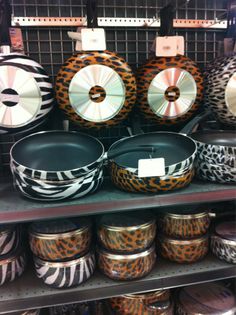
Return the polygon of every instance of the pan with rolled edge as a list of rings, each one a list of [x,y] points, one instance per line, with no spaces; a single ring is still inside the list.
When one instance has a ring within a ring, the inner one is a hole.
[[[101,167],[107,156],[103,144],[97,139],[86,134],[70,131],[45,131],[32,134],[21,139],[14,144],[10,150],[11,164],[15,171],[29,177],[42,180],[55,181],[74,179],[89,173],[97,168]],[[129,148],[125,150],[113,150],[112,156],[126,153],[127,151],[146,151],[150,153],[155,151],[155,145],[150,146],[145,144],[143,145]]]

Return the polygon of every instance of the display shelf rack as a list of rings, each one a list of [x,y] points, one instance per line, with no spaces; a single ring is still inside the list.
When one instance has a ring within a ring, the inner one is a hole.
[[[157,289],[169,288],[224,279],[231,278],[236,276],[236,269],[235,265],[229,264],[221,261],[209,254],[204,260],[193,264],[180,264],[174,263],[161,259],[158,260],[154,269],[148,276],[142,279],[133,281],[114,281],[107,278],[98,271],[86,282],[78,287],[67,289],[54,289],[47,286],[41,280],[37,278],[33,270],[29,270],[18,279],[11,283],[3,285],[0,289],[0,314],[35,308],[46,307],[54,305],[59,305],[106,298],[117,295],[132,293],[137,293],[141,291],[149,291]]]
[[[124,192],[115,188],[108,179],[104,182],[102,187],[98,192],[73,201],[53,202],[42,202],[30,200],[23,197],[15,190],[12,183],[12,179],[9,179],[0,181],[0,223],[23,222],[44,219],[78,216],[130,210],[138,210],[168,206],[204,203],[223,201],[228,201],[236,199],[236,185],[229,185],[217,184],[195,180],[187,187],[176,191],[165,193],[155,194],[141,194]]]

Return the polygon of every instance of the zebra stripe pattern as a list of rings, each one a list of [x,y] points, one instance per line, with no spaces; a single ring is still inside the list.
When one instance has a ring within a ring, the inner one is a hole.
[[[83,176],[93,171],[95,171],[95,169],[101,168],[103,164],[103,157],[100,158],[100,159],[88,166],[82,167],[77,170],[71,171],[60,171],[56,172],[44,171],[39,171],[30,169],[19,164],[13,159],[11,159],[12,168],[16,168],[15,169],[17,173],[21,173],[24,175],[33,179],[37,179],[45,181],[63,181],[75,179],[78,179],[78,177]]]
[[[36,114],[32,114],[32,117],[27,121],[25,125],[29,125],[41,119],[51,111],[54,101],[54,97],[53,88],[49,77],[43,68],[38,63],[27,56],[22,55],[13,53],[8,55],[0,55],[0,66],[6,66],[18,68],[28,73],[32,76],[32,80],[36,81],[36,85],[39,89],[40,105],[38,110]],[[17,125],[12,124],[11,128],[19,128],[23,126]],[[0,127],[4,130],[9,129],[4,125]],[[14,92],[9,85],[10,91]],[[20,85],[19,88],[20,90]]]
[[[7,230],[2,233],[0,233],[0,256],[9,253],[16,245],[17,238],[17,234],[16,230],[12,229],[8,229],[10,230]]]
[[[35,265],[37,276],[43,280],[45,284],[55,288],[67,288],[71,287],[76,286],[84,282],[91,277],[94,272],[95,268],[95,257],[94,253],[88,253],[87,255],[80,258],[76,260],[63,263],[49,263],[35,257]]]
[[[10,255],[7,255],[7,257],[4,257],[4,260],[0,261],[0,286],[7,282],[9,282],[14,281],[17,277],[21,276],[24,271],[26,264],[26,256],[23,252],[15,256],[12,260]]]
[[[49,185],[33,186],[22,183],[18,178],[14,177],[15,185],[16,189],[26,197],[32,199],[44,201],[45,200],[50,200],[52,201],[68,199],[76,199],[91,193],[95,192],[101,185],[103,181],[103,169],[101,169],[97,177],[93,176],[88,177],[73,183],[70,185]]]

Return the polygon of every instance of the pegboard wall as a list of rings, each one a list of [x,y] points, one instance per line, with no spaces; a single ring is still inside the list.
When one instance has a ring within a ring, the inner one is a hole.
[[[74,42],[68,37],[67,32],[76,30],[76,27],[63,26],[63,20],[60,27],[22,27],[25,49],[26,54],[42,64],[51,77],[53,82],[59,69],[66,59],[70,57],[74,50]],[[144,27],[133,27],[130,25],[127,27],[106,27],[107,50],[116,52],[126,60],[134,70],[148,58],[150,48],[156,35],[158,34],[158,28]],[[86,13],[86,0],[11,0],[14,17],[85,17]],[[181,35],[185,37],[185,45],[186,55],[197,62],[199,66],[203,69],[207,62],[213,59],[217,56],[217,52],[218,42],[224,39],[225,29],[204,28],[200,29],[186,28],[175,28],[176,34]],[[166,0],[98,0],[98,17],[148,18],[153,19],[159,18],[159,13],[161,8],[171,2]],[[226,19],[226,14],[227,0],[191,0],[187,1],[179,0],[172,1],[176,8],[175,19],[202,19],[209,20]],[[105,145],[107,147],[120,137],[129,135],[127,127],[129,121],[123,124],[110,129],[103,130],[98,132],[89,131],[90,134],[100,138]],[[8,166],[9,162],[9,150],[13,143],[25,134],[21,134],[17,136],[0,136],[0,173],[2,167]],[[141,121],[141,127],[146,131],[151,131],[153,126],[147,123]],[[54,123],[58,116],[54,117]]]

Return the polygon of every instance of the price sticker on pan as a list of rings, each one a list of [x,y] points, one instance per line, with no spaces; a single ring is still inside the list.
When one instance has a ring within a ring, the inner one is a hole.
[[[148,177],[161,176],[165,176],[165,159],[163,158],[152,158],[148,159],[140,159],[138,162],[138,176],[141,177]]]
[[[89,51],[93,50],[97,50],[101,51],[106,50],[106,42],[105,33],[104,29],[100,28],[93,28],[95,29],[87,28],[82,28],[81,30],[81,34],[82,50],[86,50]]]

